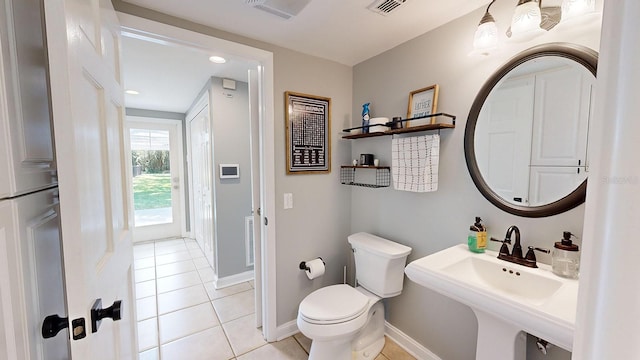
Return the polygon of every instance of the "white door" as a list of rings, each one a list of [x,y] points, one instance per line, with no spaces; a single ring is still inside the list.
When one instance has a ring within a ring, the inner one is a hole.
[[[586,180],[588,174],[585,170],[585,167],[539,166],[531,166],[530,194],[530,206],[538,206],[554,202],[568,195],[578,187],[582,182]]]
[[[261,215],[262,209],[260,209],[260,165],[261,161],[260,156],[261,152],[260,147],[260,125],[259,102],[259,74],[256,68],[249,70],[249,93],[250,115],[251,157],[252,177],[251,181],[252,185],[252,200],[253,230],[254,277],[255,297],[256,312],[255,310],[256,327],[262,327],[262,273],[261,230]]]
[[[0,201],[0,325],[0,359],[62,360],[69,358],[69,333],[67,329],[56,329],[48,332],[47,338],[43,338],[43,320],[51,315],[65,318],[67,313],[65,302],[61,248],[59,232],[59,213],[57,195],[57,189],[50,189],[11,199]]]
[[[481,111],[476,129],[476,138],[475,151],[479,154],[489,154],[478,161],[479,168],[490,187],[506,201],[520,205],[526,205],[528,200],[530,152],[534,100],[534,81],[533,77],[506,81],[492,91],[490,97],[490,101],[486,102]]]
[[[51,88],[54,128],[59,180],[62,240],[68,313],[72,328],[71,352],[73,359],[131,359],[137,357],[137,341],[133,287],[132,248],[128,191],[129,187],[123,166],[130,162],[125,157],[123,93],[119,63],[120,29],[110,0],[47,0],[45,4],[46,25],[51,73]],[[92,325],[92,309],[99,298],[104,309],[121,300],[120,310],[110,313],[117,321],[105,317],[98,326]]]
[[[586,165],[587,139],[591,105],[592,89],[594,85],[595,79],[591,73],[583,67],[567,66],[540,74],[536,76],[535,103],[531,157],[531,166],[566,166],[573,167]]]
[[[212,174],[212,151],[209,110],[208,104],[194,117],[189,121],[190,157],[190,167],[192,182],[192,186],[191,193],[194,212],[192,228],[193,228],[195,237],[203,250],[207,259],[214,270],[217,274],[214,252],[215,251],[214,240],[213,201]]]
[[[181,126],[183,122],[176,120],[164,120],[136,117],[127,117],[128,152],[132,167],[131,178],[133,197],[133,208],[134,222],[133,241],[140,241],[176,237],[182,236],[182,227],[184,215],[184,207],[182,179],[183,175]]]

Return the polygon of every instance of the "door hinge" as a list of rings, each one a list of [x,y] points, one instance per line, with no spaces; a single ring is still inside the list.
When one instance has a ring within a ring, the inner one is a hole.
[[[268,224],[268,219],[265,215],[264,220],[264,225],[267,226]]]

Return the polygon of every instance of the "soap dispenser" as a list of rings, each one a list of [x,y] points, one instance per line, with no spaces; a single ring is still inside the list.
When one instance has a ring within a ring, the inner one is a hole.
[[[563,234],[563,239],[559,242],[555,242],[553,251],[552,252],[552,269],[553,273],[566,278],[576,279],[578,278],[580,257],[578,245],[572,243],[571,236],[576,236],[566,230]]]
[[[475,217],[475,224],[471,225],[468,237],[468,242],[469,250],[476,253],[484,253],[487,245],[487,232],[485,226],[480,222],[482,221],[480,217]]]

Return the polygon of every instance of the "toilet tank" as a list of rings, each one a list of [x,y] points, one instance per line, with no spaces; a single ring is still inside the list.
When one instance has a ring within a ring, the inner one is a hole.
[[[348,236],[348,241],[353,249],[355,262],[356,276],[359,285],[380,297],[385,298],[396,296],[400,294],[403,288],[404,270],[407,257],[412,249],[408,247],[380,237],[362,232]]]

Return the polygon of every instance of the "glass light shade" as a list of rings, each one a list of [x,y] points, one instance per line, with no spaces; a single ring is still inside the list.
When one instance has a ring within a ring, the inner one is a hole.
[[[498,31],[495,22],[491,21],[480,24],[477,29],[474,36],[473,46],[475,50],[481,51],[485,51],[495,49],[497,45],[498,37]]]
[[[538,2],[531,1],[517,6],[512,19],[511,30],[514,35],[522,34],[530,31],[539,29],[542,18]]]
[[[561,7],[562,13],[562,20],[566,20],[580,16],[595,11],[595,0],[563,0]]]

